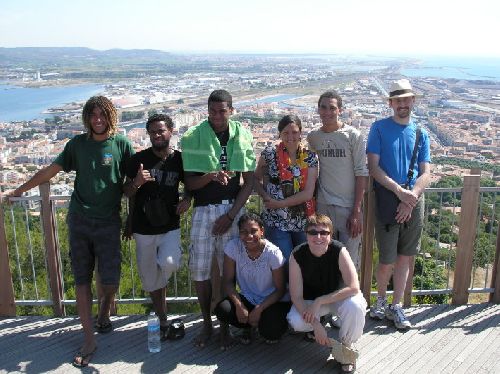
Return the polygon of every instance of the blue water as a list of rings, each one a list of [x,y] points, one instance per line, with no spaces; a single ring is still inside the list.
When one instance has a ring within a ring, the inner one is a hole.
[[[424,59],[418,68],[414,68],[402,69],[402,74],[411,77],[423,77],[446,78],[452,78],[470,80],[487,79],[496,81],[500,80],[500,59],[490,58],[440,58],[437,57]]]
[[[258,99],[253,100],[241,101],[237,103],[233,103],[235,107],[249,106],[261,103],[272,103],[276,102],[279,103],[287,100],[294,99],[301,96],[299,96],[290,94],[281,94],[279,95],[269,96]]]
[[[76,101],[83,101],[96,94],[104,91],[103,86],[91,84],[57,87],[26,88],[0,84],[0,121],[26,121],[51,116],[41,113],[49,108]]]

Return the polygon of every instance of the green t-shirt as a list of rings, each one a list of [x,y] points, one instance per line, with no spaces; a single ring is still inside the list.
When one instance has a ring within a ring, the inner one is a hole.
[[[82,134],[74,137],[67,143],[63,151],[54,162],[61,166],[65,172],[76,170],[76,177],[74,185],[74,191],[71,197],[69,212],[78,213],[91,218],[105,218],[118,214],[120,209],[123,183],[125,175],[125,166],[134,151],[130,142],[125,136],[117,134],[103,141],[95,141],[86,134]]]

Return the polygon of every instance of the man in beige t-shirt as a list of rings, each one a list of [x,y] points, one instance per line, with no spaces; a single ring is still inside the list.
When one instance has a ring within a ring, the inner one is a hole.
[[[359,255],[363,218],[361,206],[364,192],[366,188],[368,176],[368,171],[366,163],[365,141],[359,130],[340,121],[339,116],[342,110],[342,99],[336,91],[326,91],[320,97],[318,103],[318,110],[322,123],[320,128],[309,133],[307,138],[310,148],[318,154],[320,165],[317,204],[318,213],[326,214],[332,219],[337,240],[341,241],[346,247],[358,271],[360,266]]]

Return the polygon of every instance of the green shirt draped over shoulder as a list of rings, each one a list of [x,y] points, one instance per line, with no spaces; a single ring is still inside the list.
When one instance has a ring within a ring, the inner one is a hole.
[[[70,213],[78,213],[90,218],[107,218],[118,214],[120,210],[123,184],[126,164],[134,151],[130,142],[125,136],[117,134],[103,141],[95,141],[85,133],[74,137],[67,143],[63,151],[54,162],[62,167],[65,172],[76,171],[76,178],[74,184],[74,192],[72,193],[69,210]]]
[[[206,173],[220,170],[220,163],[219,161],[222,150],[220,143],[208,120],[205,121],[196,126],[189,128],[181,139],[183,166],[185,171],[200,172]],[[240,122],[229,120],[229,139],[227,144],[228,166],[229,171],[241,172],[254,171],[256,164],[256,158],[253,149],[253,138],[251,132],[242,126]]]

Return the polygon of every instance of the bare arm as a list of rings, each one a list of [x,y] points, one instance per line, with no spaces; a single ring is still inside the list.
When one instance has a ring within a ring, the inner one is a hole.
[[[41,184],[48,182],[52,178],[59,172],[63,170],[62,166],[53,162],[52,164],[40,170],[27,181],[20,186],[11,193],[10,196],[19,197],[25,192]]]
[[[289,259],[289,286],[290,296],[293,304],[299,313],[302,315],[307,306],[303,298],[303,282],[302,273],[300,268],[292,254]]]
[[[213,235],[220,235],[226,232],[230,228],[232,224],[234,219],[240,210],[245,204],[249,196],[253,189],[254,175],[254,172],[242,172],[243,184],[240,189],[232,206],[229,211],[225,214],[221,216],[215,221],[212,231]]]
[[[412,190],[419,196],[421,196],[424,192],[425,188],[429,185],[430,181],[431,173],[430,175],[431,168],[429,163],[427,162],[422,162],[420,163],[419,164],[419,175],[416,180],[416,182]]]
[[[225,254],[224,256],[223,271],[223,284],[224,290],[228,297],[235,306],[237,318],[240,323],[248,323],[248,318],[249,312],[241,301],[238,293],[235,286],[236,262],[231,258]]]
[[[262,313],[266,308],[279,301],[283,296],[285,292],[285,275],[284,266],[281,267],[272,271],[273,282],[275,286],[276,290],[265,298],[261,304],[256,305],[254,309],[250,312],[249,317],[249,323],[253,326],[257,327]]]
[[[155,181],[154,176],[153,178],[148,170],[144,170],[142,162],[139,166],[136,176],[132,179],[127,177],[123,187],[124,194],[128,197],[134,196],[140,187],[144,184],[151,181]]]
[[[346,223],[351,237],[356,237],[361,234],[363,225],[361,212],[363,198],[367,185],[368,181],[368,177],[364,176],[355,176],[355,198],[353,208],[351,213]]]
[[[271,209],[285,208],[286,207],[295,206],[309,200],[313,197],[315,190],[316,181],[318,177],[318,170],[317,166],[308,168],[308,172],[305,189],[297,193],[282,200],[278,200],[272,199],[266,202],[265,203],[266,208]]]
[[[265,190],[264,185],[264,179],[267,174],[267,169],[268,167],[264,157],[261,156],[258,161],[256,169],[254,175],[255,182],[254,183],[254,188],[257,193],[261,196],[264,202],[270,200],[271,198]]]

